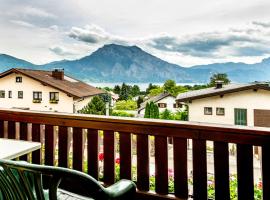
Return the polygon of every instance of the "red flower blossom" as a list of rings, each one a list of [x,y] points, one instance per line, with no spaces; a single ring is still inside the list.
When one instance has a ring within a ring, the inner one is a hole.
[[[259,181],[257,185],[258,188],[261,189],[262,189],[262,181]]]
[[[174,176],[174,172],[173,169],[169,168],[168,171],[168,175],[170,176]]]
[[[120,158],[116,158],[115,162],[116,164],[120,164]]]
[[[99,153],[98,157],[99,161],[103,161],[104,159],[104,153]]]

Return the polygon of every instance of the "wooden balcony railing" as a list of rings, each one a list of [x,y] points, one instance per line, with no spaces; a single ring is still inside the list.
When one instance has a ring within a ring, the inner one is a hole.
[[[254,128],[183,122],[141,119],[92,116],[73,114],[47,113],[2,109],[0,112],[0,137],[13,138],[25,140],[41,141],[45,145],[41,151],[33,152],[31,158],[34,163],[43,162],[48,165],[56,165],[66,167],[73,166],[74,169],[82,171],[86,170],[92,177],[99,178],[100,163],[97,158],[102,143],[104,155],[104,174],[103,183],[108,184],[115,182],[115,156],[119,153],[115,149],[115,139],[116,131],[119,136],[120,178],[132,179],[132,155],[136,154],[136,182],[138,190],[137,199],[187,199],[191,196],[196,200],[207,200],[207,158],[206,141],[212,141],[214,148],[214,165],[215,199],[230,199],[229,180],[229,156],[228,143],[235,143],[237,147],[237,160],[238,200],[245,200],[254,199],[253,146],[262,146],[262,166],[263,200],[270,200],[270,128]],[[174,193],[168,194],[168,137],[173,138]],[[149,135],[153,139],[155,155],[155,192],[149,192],[150,177],[149,168],[150,159],[149,146]],[[188,139],[192,140],[192,159],[193,191],[189,194],[188,183],[188,152],[187,147]],[[136,148],[133,152],[133,135],[136,139]],[[98,136],[101,129],[103,133],[103,137]]]

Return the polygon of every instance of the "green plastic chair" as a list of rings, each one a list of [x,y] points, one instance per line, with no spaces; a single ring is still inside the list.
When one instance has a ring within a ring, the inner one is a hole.
[[[92,177],[82,172],[65,168],[31,164],[23,161],[0,160],[0,199],[7,200],[51,200],[74,199],[87,200],[91,199],[102,200],[130,200],[135,198],[136,186],[131,180],[121,180],[109,187],[105,188],[96,180]],[[61,185],[69,186],[70,190],[74,187],[81,188],[83,192],[79,194],[75,194],[74,192],[61,189]]]

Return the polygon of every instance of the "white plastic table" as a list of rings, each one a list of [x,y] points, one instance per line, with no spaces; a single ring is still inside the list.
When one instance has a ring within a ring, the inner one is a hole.
[[[25,141],[20,140],[6,139],[0,138],[0,159],[14,159],[32,152],[41,148],[41,143],[37,142]]]

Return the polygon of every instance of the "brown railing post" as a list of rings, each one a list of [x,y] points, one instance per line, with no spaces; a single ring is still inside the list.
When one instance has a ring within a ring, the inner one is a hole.
[[[131,179],[131,171],[132,167],[131,163],[132,159],[131,154],[132,156],[131,147],[131,134],[129,133],[121,132],[119,133],[120,135],[120,179]]]
[[[175,194],[177,197],[187,199],[188,197],[188,183],[187,160],[187,139],[179,138],[175,138],[177,137],[173,138],[173,148],[174,168],[174,182]]]
[[[270,199],[270,144],[266,144],[262,146],[262,174],[263,192],[263,200],[267,200]]]
[[[0,138],[4,138],[4,121],[2,120],[0,120]]]
[[[58,139],[58,166],[63,167],[68,167],[69,156],[68,153],[68,128],[64,126],[59,126]]]
[[[238,189],[238,200],[253,200],[254,198],[254,188],[253,169],[253,150],[252,145],[244,144],[237,144],[237,169]]]
[[[36,142],[40,142],[41,140],[40,128],[40,124],[32,124],[32,141]],[[40,164],[41,162],[41,151],[39,150],[37,150],[33,152],[32,155],[32,162],[36,164]]]
[[[54,166],[54,160],[55,150],[54,146],[55,144],[54,131],[54,127],[51,125],[46,125],[45,128],[45,159],[45,164],[48,165]]]
[[[215,184],[215,199],[217,200],[230,199],[230,195],[229,178],[229,158],[228,143],[220,142],[214,142],[214,164]]]
[[[207,188],[207,166],[206,147],[206,141],[204,140],[193,139],[193,196],[194,200],[206,200],[208,199]]]
[[[168,149],[167,145],[168,141],[167,142],[167,137],[156,136],[155,139],[155,176],[156,182],[155,180],[156,186],[156,192],[159,194],[168,194]]]
[[[148,135],[139,135],[138,133],[137,138],[137,188],[142,191],[149,191],[149,146]]]
[[[88,174],[89,174],[95,178],[98,179],[99,167],[98,155],[99,151],[98,136],[98,130],[90,129],[88,129],[87,141],[88,151]]]
[[[14,121],[8,121],[8,138],[11,139],[15,139],[16,137],[16,125]]]
[[[73,169],[80,170],[78,171],[83,171],[83,132],[82,128],[80,128],[74,127],[73,130]]]
[[[24,122],[21,122],[20,124],[19,139],[22,140],[26,140],[24,141],[28,140],[28,124]],[[25,155],[23,156],[22,156],[18,159],[22,160],[27,161],[27,157],[29,156]]]
[[[114,131],[104,131],[104,170],[104,182],[107,184],[111,184],[115,182],[115,150],[114,139],[115,139],[114,135]]]

